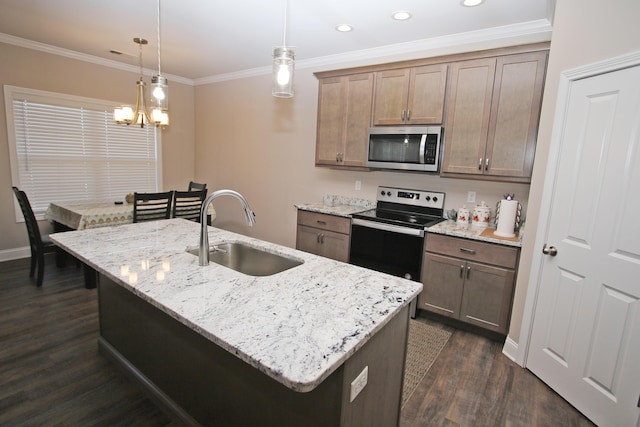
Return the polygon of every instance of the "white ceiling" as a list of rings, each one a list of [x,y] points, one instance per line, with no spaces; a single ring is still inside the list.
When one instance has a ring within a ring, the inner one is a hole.
[[[295,47],[297,62],[314,61],[336,55],[346,57],[384,47],[387,52],[410,42],[415,46],[440,38],[501,27],[510,28],[549,26],[555,0],[487,0],[481,6],[470,8],[462,7],[459,0],[288,0],[286,45]],[[195,81],[270,67],[273,48],[283,44],[285,0],[162,0],[161,7],[162,74]],[[138,64],[138,46],[132,39],[139,36],[149,40],[149,44],[143,48],[144,68],[157,69],[157,0],[0,0],[0,40],[24,45],[33,42],[42,49],[69,54],[77,53],[124,63],[129,68]],[[412,19],[402,22],[392,20],[390,15],[397,10],[411,11]],[[354,31],[340,34],[333,27],[344,23],[353,25]],[[111,49],[126,53],[119,56],[109,53]]]

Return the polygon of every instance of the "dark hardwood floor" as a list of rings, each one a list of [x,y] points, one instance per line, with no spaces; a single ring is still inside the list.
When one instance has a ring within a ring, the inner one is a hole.
[[[54,258],[49,256],[42,288],[36,288],[34,281],[28,277],[29,259],[0,262],[0,426],[172,426],[178,425],[157,408],[120,370],[97,352],[98,323],[96,289],[84,289],[82,270],[71,263],[65,268],[56,268]],[[501,345],[476,335],[456,330],[431,369],[402,411],[401,426],[588,426],[593,425],[528,371],[519,367],[501,354]]]

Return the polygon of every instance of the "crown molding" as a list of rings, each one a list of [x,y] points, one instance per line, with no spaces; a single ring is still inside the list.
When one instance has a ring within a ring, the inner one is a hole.
[[[390,45],[339,54],[296,61],[296,69],[333,67],[355,62],[366,62],[386,60],[393,58],[397,60],[413,59],[428,56],[430,51],[435,51],[445,49],[456,49],[473,47],[484,44],[490,44],[494,47],[525,43],[547,41],[551,41],[552,25],[548,19],[538,20],[480,30],[437,37],[409,42]],[[0,42],[11,44],[18,46],[121,70],[138,73],[140,69],[135,66],[69,50],[0,33]],[[230,73],[220,74],[197,79],[193,79],[172,75],[164,75],[170,80],[184,84],[195,86],[271,74],[272,70],[271,65]],[[153,75],[155,70],[143,69],[144,75]]]
[[[138,66],[127,64],[117,61],[107,59],[62,48],[10,35],[4,33],[0,33],[0,42],[51,54],[98,65],[135,73],[137,74],[141,71]],[[188,85],[194,85],[193,80],[184,77],[162,73],[163,75],[172,81]],[[157,74],[155,70],[143,68],[143,75],[150,76]]]

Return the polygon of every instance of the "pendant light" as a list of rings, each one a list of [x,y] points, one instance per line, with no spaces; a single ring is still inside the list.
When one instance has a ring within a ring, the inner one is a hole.
[[[169,122],[168,111],[168,81],[161,73],[161,15],[160,0],[157,0],[157,44],[158,66],[158,75],[152,76],[151,83],[151,98],[152,118],[154,123],[158,123],[162,126],[167,126]]]
[[[148,44],[147,40],[141,37],[134,38],[133,41],[139,45],[139,57],[140,77],[136,84],[137,93],[135,109],[127,105],[114,109],[114,120],[119,124],[130,124],[134,123],[143,127],[148,124],[165,127],[169,124],[168,107],[168,92],[167,79],[161,75],[160,40],[160,0],[158,0],[158,24],[157,28],[158,42],[158,75],[152,76],[151,94],[150,101],[151,111],[146,104],[146,84],[143,79],[142,46]]]
[[[295,59],[295,53],[293,48],[286,46],[287,12],[287,6],[288,0],[285,0],[284,28],[283,35],[283,46],[274,48],[273,57],[272,86],[272,94],[274,97],[287,98],[293,97],[293,83]]]

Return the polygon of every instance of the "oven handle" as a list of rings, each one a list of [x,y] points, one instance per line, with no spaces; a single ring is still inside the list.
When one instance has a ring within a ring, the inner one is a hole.
[[[390,224],[364,220],[357,218],[352,218],[352,225],[356,225],[371,228],[387,231],[395,232],[410,235],[421,237],[424,237],[424,230],[393,225]]]

